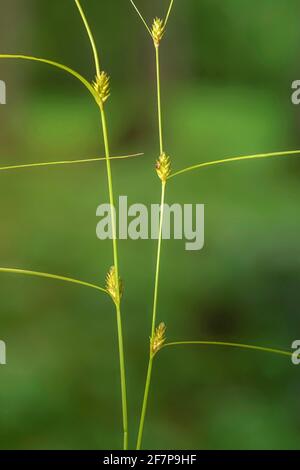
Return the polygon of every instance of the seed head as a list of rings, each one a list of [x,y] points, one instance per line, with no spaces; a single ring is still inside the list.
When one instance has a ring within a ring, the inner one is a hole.
[[[156,163],[156,171],[158,175],[162,182],[166,182],[167,178],[170,176],[171,172],[171,162],[170,157],[168,157],[164,152],[159,158]]]
[[[152,357],[154,357],[157,352],[162,348],[166,340],[166,335],[165,337],[166,330],[166,326],[164,323],[160,323],[158,327],[156,329],[153,338],[151,338],[150,343],[150,348]]]
[[[117,286],[116,277],[116,271],[114,266],[112,266],[109,271],[106,277],[106,289],[112,298],[115,303],[117,303],[122,297],[124,289],[123,287],[123,283],[120,277],[119,276],[118,284]],[[119,288],[119,296],[118,293],[118,286]]]
[[[158,47],[162,39],[165,32],[165,26],[163,20],[162,20],[159,18],[155,18],[153,22],[152,31],[152,35],[154,42],[155,46]]]
[[[92,84],[92,85],[98,96],[99,104],[103,105],[106,102],[110,95],[110,78],[109,76],[106,72],[102,71],[99,76],[98,74],[95,79],[95,80]]]

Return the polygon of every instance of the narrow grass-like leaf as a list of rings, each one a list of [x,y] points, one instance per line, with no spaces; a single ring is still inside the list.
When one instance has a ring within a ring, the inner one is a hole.
[[[293,353],[288,351],[271,348],[239,343],[224,342],[210,341],[184,341],[182,342],[172,342],[164,344],[161,349],[168,347],[175,346],[191,345],[214,346],[227,347],[244,349],[253,350],[287,356],[292,357]]]
[[[171,0],[168,10],[165,20],[164,25],[166,27],[171,13],[173,6],[174,0]]]
[[[70,74],[79,80],[88,90],[96,100],[97,96],[95,91],[90,83],[81,75],[77,72],[67,66],[63,64],[58,63],[54,61],[42,58],[31,56],[15,54],[0,54],[0,59],[7,59],[26,60],[31,61],[48,64],[48,65],[53,66],[62,70]]]
[[[76,160],[70,160],[51,162],[43,162],[26,164],[12,165],[0,167],[0,171],[5,171],[19,169],[25,169],[29,168],[40,167],[60,165],[81,164],[86,163],[90,163],[100,161],[106,161],[106,157],[97,157],[93,158]],[[144,155],[143,153],[139,153],[135,154],[123,156],[110,157],[110,160],[121,160],[133,158]]]
[[[150,29],[146,21],[140,11],[136,5],[133,0],[130,0],[130,1],[138,15],[146,28],[152,39],[152,34]]]
[[[245,156],[241,156],[222,159],[209,162],[200,163],[183,169],[178,171],[171,174],[168,179],[184,174],[188,172],[196,170],[200,168],[206,167],[223,164],[242,161],[249,160],[269,158],[276,157],[282,157],[287,156],[300,155],[300,150],[296,150],[294,151],[289,151],[279,152],[260,154]]]
[[[64,276],[47,273],[34,271],[15,268],[0,267],[0,273],[8,273],[20,275],[31,276],[61,281],[75,284],[91,288],[101,291],[108,294],[106,289],[94,284],[80,280],[66,277]]]

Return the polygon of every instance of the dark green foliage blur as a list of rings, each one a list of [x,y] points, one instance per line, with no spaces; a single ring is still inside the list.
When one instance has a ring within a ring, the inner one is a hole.
[[[164,242],[158,317],[168,325],[168,340],[226,340],[288,349],[299,336],[300,270],[300,159],[293,157],[204,169],[170,181],[167,193],[168,202],[206,203],[206,245],[201,252],[186,252],[182,241]],[[299,0],[226,0],[177,0],[161,50],[164,121],[167,148],[175,170],[195,163],[232,156],[300,148],[300,108],[291,104],[291,82],[300,78]],[[7,341],[7,366],[0,366],[0,449],[72,449],[117,448],[121,446],[121,416],[115,315],[110,299],[95,291],[51,281],[0,274],[0,339]],[[163,350],[156,360],[143,445],[148,448],[251,449],[299,449],[300,427],[300,370],[286,358],[254,352],[196,347]],[[102,284],[112,262],[111,243],[96,240],[96,207],[107,200],[106,173],[102,162],[82,166],[47,168],[0,173],[1,228],[0,266],[18,267],[66,275]],[[153,47],[128,0],[82,0],[99,45],[103,67],[112,77],[112,95],[107,107],[112,154],[145,151],[143,159],[113,163],[116,194],[128,195],[130,203],[157,203],[161,192],[153,164],[158,155]],[[0,61],[0,78],[7,82],[7,105],[0,107],[0,164],[8,164],[91,157],[104,154],[97,108],[85,89],[68,75],[40,64]],[[92,80],[95,72],[87,38],[72,0],[0,0],[0,53],[26,53],[65,62]],[[123,314],[127,362],[131,433],[129,442],[134,445],[145,377],[149,336],[156,244],[152,241],[121,241],[120,246],[121,274],[125,283]],[[166,11],[168,0],[136,0],[149,20]]]

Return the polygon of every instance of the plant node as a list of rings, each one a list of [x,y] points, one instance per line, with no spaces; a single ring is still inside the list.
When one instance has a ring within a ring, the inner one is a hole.
[[[107,274],[106,279],[106,289],[115,303],[117,304],[121,299],[124,291],[123,282],[121,278],[119,276],[118,282],[117,282],[115,266],[112,266]],[[118,294],[118,290],[119,288],[119,292]]]
[[[156,163],[156,171],[161,181],[165,183],[171,173],[171,161],[169,156],[168,156],[164,153],[162,153]]]
[[[159,45],[162,39],[165,32],[165,25],[163,21],[159,18],[155,18],[153,22],[152,31],[152,35],[155,46],[155,47],[159,47]]]
[[[160,323],[158,327],[156,329],[153,338],[150,339],[150,348],[151,356],[154,357],[158,351],[162,348],[166,340],[166,335],[165,337],[166,330],[166,326],[164,323]]]
[[[96,76],[95,80],[92,84],[92,85],[98,96],[98,105],[103,106],[105,102],[106,102],[110,95],[110,77],[106,72],[102,71],[100,74]]]

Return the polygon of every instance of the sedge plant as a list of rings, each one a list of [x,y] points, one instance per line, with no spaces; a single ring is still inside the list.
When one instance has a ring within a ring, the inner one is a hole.
[[[149,25],[134,0],[128,0],[138,15],[144,26],[154,47],[157,100],[157,118],[159,155],[156,161],[155,170],[160,181],[161,189],[159,232],[157,246],[150,337],[148,364],[137,438],[136,445],[137,450],[142,448],[143,437],[154,362],[164,348],[192,345],[226,347],[253,350],[291,357],[292,353],[286,350],[281,350],[268,347],[220,341],[210,341],[196,340],[173,342],[166,342],[166,325],[162,322],[157,322],[158,312],[158,299],[160,280],[160,270],[162,247],[162,231],[164,219],[164,208],[166,196],[166,187],[174,178],[202,168],[242,161],[300,155],[300,150],[295,150],[222,158],[214,161],[204,162],[175,171],[171,170],[171,159],[165,146],[163,126],[160,55],[161,45],[165,37],[169,20],[174,4],[174,0],[170,1],[164,20],[157,17],[153,20],[153,25]],[[0,54],[0,59],[12,59],[34,61],[54,67],[67,73],[79,81],[90,94],[99,110],[99,123],[101,130],[101,137],[105,150],[105,156],[73,160],[0,166],[0,171],[6,171],[58,165],[67,165],[91,163],[101,161],[105,162],[107,178],[108,194],[110,205],[114,206],[115,195],[113,182],[112,161],[143,156],[142,152],[130,155],[118,156],[111,156],[106,113],[106,103],[110,97],[110,76],[103,70],[93,33],[80,0],[73,0],[84,25],[90,44],[95,66],[95,76],[93,80],[89,80],[66,65],[47,59],[28,55],[12,54]],[[105,286],[100,285],[60,275],[25,269],[8,267],[0,267],[0,273],[6,273],[44,278],[54,281],[59,281],[93,289],[110,296],[116,315],[117,332],[119,352],[123,444],[123,450],[129,449],[127,395],[125,357],[123,335],[123,316],[121,310],[121,303],[123,292],[123,282],[120,276],[116,223],[112,214],[111,218],[112,236],[112,265],[107,274]]]

